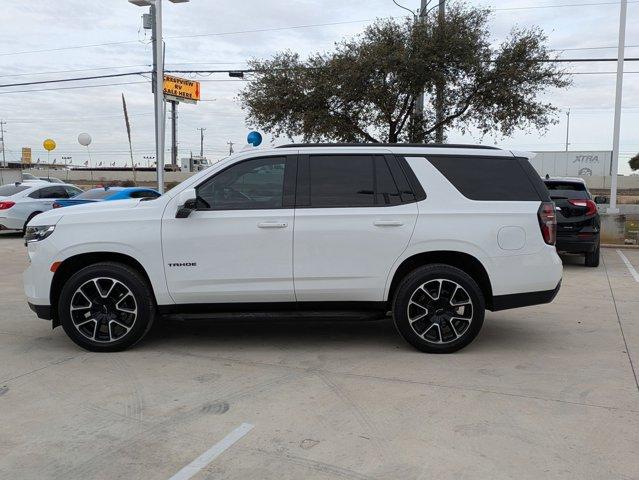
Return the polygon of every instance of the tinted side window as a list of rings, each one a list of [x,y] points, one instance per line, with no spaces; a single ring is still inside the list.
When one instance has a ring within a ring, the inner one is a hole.
[[[446,156],[429,156],[428,160],[466,197],[473,200],[494,201],[539,201],[540,197],[532,182],[515,157]]]
[[[131,192],[130,197],[131,198],[137,199],[142,198],[156,198],[160,196],[158,192],[152,191],[143,190],[141,191],[137,191]]]
[[[200,209],[230,210],[273,209],[283,207],[284,177],[286,166],[286,157],[269,157],[249,160],[234,165],[210,178],[204,183],[197,187],[198,204]]]
[[[402,199],[398,188],[385,158],[381,156],[375,156],[376,188],[376,205],[398,205],[402,203]]]
[[[32,197],[34,198],[47,199],[64,198],[68,198],[68,195],[64,187],[60,186],[54,187],[48,187],[40,189],[37,193],[39,197]]]
[[[82,190],[72,187],[65,186],[64,188],[69,198],[73,197],[79,194],[80,193],[82,193]]]
[[[310,160],[310,207],[360,207],[371,206],[375,205],[373,156],[357,155],[311,155]]]

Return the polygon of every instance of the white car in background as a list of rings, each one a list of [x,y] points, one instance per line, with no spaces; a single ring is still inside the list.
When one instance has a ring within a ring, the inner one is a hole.
[[[48,176],[37,177],[31,174],[27,173],[23,173],[22,176],[22,182],[43,181],[50,183],[56,183],[61,184],[65,183],[64,181],[56,177],[52,177]]]
[[[83,192],[80,188],[69,184],[53,184],[49,182],[40,180],[36,181],[32,180],[24,183],[17,183],[0,186],[0,230],[8,230],[25,231],[27,223],[38,214],[53,208],[53,204],[56,199],[71,198]]]

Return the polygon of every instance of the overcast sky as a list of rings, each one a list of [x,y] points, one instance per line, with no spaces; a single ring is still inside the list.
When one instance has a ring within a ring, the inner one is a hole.
[[[193,0],[186,4],[164,3],[164,28],[167,68],[243,68],[247,59],[268,57],[281,50],[292,49],[303,55],[316,51],[330,50],[335,41],[357,34],[371,19],[405,14],[389,0],[243,0]],[[150,34],[142,29],[140,16],[145,10],[122,0],[3,0],[0,21],[0,84],[146,70],[151,60]],[[123,164],[128,158],[128,147],[121,105],[121,93],[126,95],[131,121],[135,162],[144,163],[143,155],[154,155],[153,100],[148,81],[139,75],[88,82],[22,87],[0,88],[0,118],[7,122],[5,135],[8,160],[19,160],[21,146],[32,146],[34,158],[46,158],[41,141],[50,136],[59,144],[52,157],[72,156],[76,165],[86,160],[86,153],[77,142],[78,133],[91,133],[94,162]],[[595,49],[591,47],[613,47],[617,44],[619,12],[618,2],[610,0],[482,0],[469,3],[495,9],[490,23],[494,42],[500,42],[513,26],[540,26],[548,35],[551,49],[591,48],[587,50],[565,50],[562,57],[616,57],[616,48]],[[179,108],[179,157],[199,153],[199,127],[205,127],[205,156],[218,159],[228,151],[228,140],[242,148],[250,128],[235,97],[246,82],[230,79],[224,73],[201,78],[203,101],[197,105],[181,104]],[[615,75],[589,72],[614,72],[615,63],[581,63],[567,67],[576,74],[571,89],[547,92],[546,98],[562,109],[571,108],[571,150],[611,150]],[[626,62],[620,151],[627,158],[639,150],[639,62]],[[450,132],[449,141],[493,143],[522,150],[564,150],[566,115],[559,114],[560,123],[541,136],[538,132],[518,132],[510,138],[474,138]],[[626,43],[628,57],[639,57],[639,1],[629,1]],[[105,43],[116,44],[70,49],[64,47]],[[300,28],[283,28],[338,22],[348,23]],[[90,88],[73,88],[79,85],[120,84]],[[404,4],[417,8],[419,0],[404,0]],[[628,173],[625,159],[619,169]],[[524,8],[537,5],[553,8]],[[254,32],[265,29],[280,29],[274,31]]]

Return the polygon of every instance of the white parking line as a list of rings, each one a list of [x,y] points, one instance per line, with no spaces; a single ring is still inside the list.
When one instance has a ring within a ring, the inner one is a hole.
[[[639,274],[635,269],[634,267],[622,251],[618,249],[616,249],[617,252],[627,267],[633,277],[635,281],[639,283]]]
[[[169,480],[188,480],[225,451],[249,432],[254,426],[248,423],[244,423],[231,432],[219,442],[212,446],[212,447],[172,476]]]

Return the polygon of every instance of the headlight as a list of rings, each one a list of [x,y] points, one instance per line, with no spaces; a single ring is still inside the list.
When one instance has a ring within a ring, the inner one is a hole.
[[[50,225],[46,226],[28,226],[25,233],[25,244],[33,242],[37,242],[47,238],[53,233],[55,229],[55,225]]]

